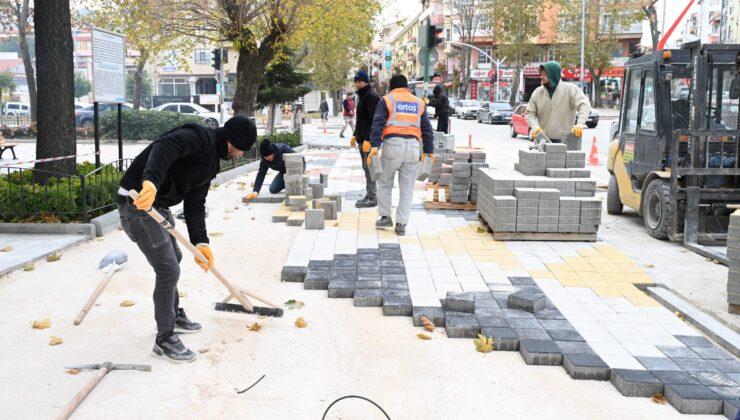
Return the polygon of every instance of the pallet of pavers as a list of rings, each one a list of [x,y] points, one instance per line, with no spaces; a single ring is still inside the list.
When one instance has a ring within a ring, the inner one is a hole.
[[[558,144],[547,144],[544,152],[520,150],[520,158],[515,171],[486,168],[478,169],[477,177],[479,185],[477,208],[481,219],[493,233],[494,239],[501,240],[595,241],[601,220],[602,200],[595,198],[596,182],[590,178],[590,171],[585,170],[585,152],[567,151],[567,146]]]
[[[435,154],[436,158],[450,157],[443,163],[435,164],[432,169],[433,176],[430,176],[425,204],[425,209],[441,209],[474,210],[479,188],[476,174],[477,168],[487,168],[486,159],[486,154],[483,150],[476,148],[457,148],[451,154],[447,148],[444,153]],[[436,178],[437,184],[433,183]]]

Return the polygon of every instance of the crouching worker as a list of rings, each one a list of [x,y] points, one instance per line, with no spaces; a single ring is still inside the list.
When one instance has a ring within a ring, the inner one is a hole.
[[[278,172],[270,185],[269,190],[270,194],[275,194],[285,189],[285,182],[284,178],[286,171],[286,165],[283,156],[285,154],[296,153],[289,145],[281,143],[272,143],[268,140],[263,140],[260,145],[260,150],[261,160],[257,176],[254,185],[253,192],[248,194],[244,198],[247,200],[251,200],[257,197],[263,185],[268,169],[274,170]],[[305,171],[306,164],[304,158],[303,167]]]
[[[160,225],[144,211],[153,207],[174,226],[175,221],[169,208],[183,201],[189,239],[209,261],[208,265],[196,259],[196,263],[206,271],[213,265],[214,257],[210,248],[205,221],[205,204],[211,181],[219,173],[219,160],[240,157],[255,143],[257,133],[255,124],[246,117],[238,116],[228,120],[222,128],[213,129],[195,124],[186,124],[172,130],[153,142],[136,157],[121,179],[118,202],[121,224],[128,237],[138,246],[155,272],[155,284],[153,296],[157,334],[153,350],[153,355],[175,363],[191,362],[196,358],[196,354],[187,348],[179,339],[179,333],[194,333],[200,331],[201,325],[189,319],[179,304],[177,284],[179,279],[182,254],[175,239]],[[133,200],[129,195],[128,190],[139,190],[139,199]]]

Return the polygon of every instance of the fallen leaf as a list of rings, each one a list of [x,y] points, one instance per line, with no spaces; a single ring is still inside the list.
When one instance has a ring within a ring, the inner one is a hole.
[[[135,305],[135,302],[130,300],[125,300],[121,302],[119,306],[122,307],[130,307]]]
[[[684,318],[683,314],[679,311],[675,311],[674,313],[676,316],[678,318],[682,320],[684,319]]]
[[[34,264],[32,263],[30,263],[23,267],[23,270],[27,272],[33,271],[35,268]]]
[[[225,216],[224,215],[223,220],[230,220],[230,217],[229,216]]]
[[[51,254],[46,257],[46,261],[48,262],[52,262],[59,261],[61,258],[61,256],[57,254]]]
[[[32,326],[32,328],[37,329],[46,329],[51,327],[51,323],[50,319],[45,319],[41,321],[33,321]]]
[[[214,237],[219,237],[223,235],[223,233],[219,232],[211,232],[209,235],[209,236]]]
[[[645,264],[645,267],[648,268],[655,268],[654,264]]]
[[[80,373],[80,369],[74,368],[73,369],[69,369],[65,372],[72,375],[76,375]]]
[[[199,348],[199,353],[206,353],[211,349],[209,348],[201,348],[200,350]]]
[[[651,397],[653,402],[663,405],[666,404],[666,398],[661,394],[656,394]]]
[[[302,318],[304,317],[298,317],[295,322],[295,326],[299,328],[304,328],[307,326],[307,322]]]
[[[290,309],[301,309],[305,306],[303,301],[292,299],[288,301],[283,304]]]
[[[249,331],[259,332],[262,328],[262,325],[256,322],[255,322],[250,326],[248,326]]]
[[[481,234],[486,233],[486,229],[484,227],[480,226],[475,230],[478,231],[476,232]]]
[[[51,346],[55,346],[63,343],[63,341],[61,337],[55,336],[50,336],[50,340],[49,345]]]
[[[264,319],[268,317],[265,315],[260,315],[256,317],[259,319]]]
[[[96,241],[101,242],[105,240],[105,238],[101,237],[97,238],[96,237]]]
[[[426,331],[432,332],[436,329],[434,323],[424,316],[423,315],[420,319],[422,325]]]
[[[493,337],[487,337],[479,333],[478,338],[473,340],[477,351],[484,353],[490,353],[493,349]]]
[[[0,252],[9,252],[13,251],[14,248],[10,245],[7,245],[1,249],[0,248]]]
[[[188,296],[187,292],[179,291],[178,294],[179,297],[182,298],[186,298]]]
[[[419,339],[424,340],[431,340],[432,338],[432,337],[426,334],[422,333],[418,333],[417,336]]]

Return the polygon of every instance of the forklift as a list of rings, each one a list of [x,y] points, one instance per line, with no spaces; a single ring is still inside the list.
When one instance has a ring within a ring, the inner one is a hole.
[[[739,100],[740,96],[740,45],[702,45],[697,41],[673,48],[631,58],[625,65],[625,75],[619,125],[616,137],[610,145],[607,166],[610,176],[607,197],[608,214],[621,214],[625,205],[638,211],[649,235],[655,238],[682,242],[687,249],[727,265],[726,246],[729,217],[740,202],[740,170],[739,166],[740,126]]]

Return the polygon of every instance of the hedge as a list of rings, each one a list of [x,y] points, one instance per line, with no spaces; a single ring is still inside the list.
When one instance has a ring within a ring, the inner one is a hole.
[[[283,133],[268,134],[259,136],[258,140],[261,141],[267,139],[273,143],[283,143],[287,144],[292,147],[296,147],[301,145],[301,137],[300,132],[296,132],[292,133],[285,132]],[[255,146],[258,147],[258,145]]]
[[[122,113],[122,137],[126,140],[155,140],[168,131],[186,123],[191,123],[204,124],[203,118],[197,116],[172,112],[162,111],[138,110],[127,110]],[[101,122],[101,136],[105,138],[117,138],[117,112],[109,112],[102,117]]]

